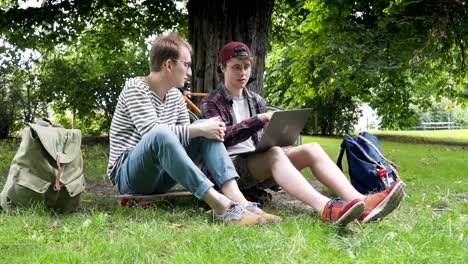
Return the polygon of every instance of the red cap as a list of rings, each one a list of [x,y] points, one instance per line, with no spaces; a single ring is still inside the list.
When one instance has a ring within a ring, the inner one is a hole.
[[[227,44],[221,49],[221,50],[219,54],[219,59],[221,64],[223,64],[228,60],[234,57],[245,58],[251,57],[251,53],[249,47],[245,44],[241,42],[231,42]]]

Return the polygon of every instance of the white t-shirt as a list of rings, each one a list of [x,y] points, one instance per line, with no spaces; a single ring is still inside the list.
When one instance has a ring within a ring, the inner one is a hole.
[[[234,123],[238,123],[245,119],[250,118],[250,112],[247,100],[242,96],[240,97],[232,96],[233,100],[234,119]],[[246,152],[253,151],[255,150],[255,146],[253,141],[251,137],[250,138],[242,142],[228,148],[229,155],[233,155]]]

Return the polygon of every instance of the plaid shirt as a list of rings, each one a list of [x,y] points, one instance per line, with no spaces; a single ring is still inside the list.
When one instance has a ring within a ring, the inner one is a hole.
[[[224,85],[220,84],[217,89],[210,92],[201,102],[201,107],[203,118],[220,117],[226,125],[226,131],[224,139],[224,143],[226,147],[230,147],[246,140],[252,137],[255,145],[257,145],[261,135],[264,124],[257,116],[258,114],[266,112],[266,106],[263,98],[259,95],[247,89],[243,89],[243,95],[247,100],[251,117],[236,124],[234,124],[234,111],[232,106],[233,102],[231,95],[229,95]]]

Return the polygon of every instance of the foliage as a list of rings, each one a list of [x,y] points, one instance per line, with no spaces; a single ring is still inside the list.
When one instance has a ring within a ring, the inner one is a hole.
[[[288,32],[286,36],[276,38],[267,62],[266,89],[270,101],[276,101],[284,106],[298,107],[303,105],[307,97],[310,101],[314,98],[325,101],[334,94],[339,93],[341,98],[356,98],[355,103],[366,102],[382,117],[381,126],[385,128],[404,128],[413,126],[417,121],[417,116],[412,106],[428,107],[433,98],[447,97],[461,105],[466,104],[468,97],[466,68],[468,64],[465,58],[468,52],[465,48],[468,41],[467,33],[468,15],[464,1],[340,1],[305,1],[304,5],[274,14],[287,14],[272,21],[291,21],[283,23],[280,32]],[[349,106],[349,117],[358,114]],[[338,109],[339,105],[333,108],[338,114],[347,108]],[[307,15],[293,16],[298,13],[303,14],[307,11]]]
[[[68,110],[72,111],[79,119],[92,119],[101,116],[105,118],[98,118],[103,121],[99,126],[100,131],[107,131],[117,102],[117,98],[127,77],[143,75],[147,72],[146,55],[145,48],[127,43],[115,44],[113,50],[99,45],[84,37],[78,46],[72,46],[63,51],[58,50],[51,56],[56,56],[56,53],[61,53],[61,57],[44,60],[43,65],[42,89],[48,96],[48,100],[54,102],[53,107],[55,112],[63,114]]]
[[[11,44],[22,48],[49,49],[58,44],[75,42],[84,31],[92,31],[99,32],[105,27],[105,32],[114,34],[115,39],[119,38],[123,40],[127,39],[137,42],[153,34],[176,28],[180,21],[186,20],[177,9],[175,1],[170,0],[150,1],[130,0],[96,1],[46,0],[39,8],[20,8],[19,1],[11,1],[0,7],[0,32],[3,38],[7,39]],[[107,43],[103,42],[100,44],[112,47],[113,43]]]
[[[342,134],[350,130],[359,115],[358,106],[365,102],[377,111],[383,128],[409,128],[418,123],[418,108],[429,110],[433,101],[439,102],[445,97],[464,108],[468,100],[467,50],[468,34],[468,12],[466,0],[405,1],[389,0],[362,1],[326,0],[275,0],[270,50],[267,60],[264,91],[269,102],[286,108],[301,107],[312,107],[317,110],[308,127],[315,133],[328,134]],[[41,1],[42,5],[36,8],[21,8],[17,0],[0,1],[0,57],[4,87],[0,88],[3,103],[0,108],[1,130],[11,132],[12,117],[18,123],[31,121],[38,116],[46,115],[50,109],[62,114],[71,110],[75,125],[86,119],[86,127],[100,119],[99,129],[108,129],[111,115],[124,80],[127,76],[145,74],[146,67],[147,38],[165,31],[177,29],[187,35],[189,13],[179,8],[174,0],[151,1],[147,0],[86,1],[56,0]],[[193,47],[202,55],[196,56],[194,76],[199,76],[217,67],[213,55],[203,56],[208,49],[221,44],[205,34],[206,29],[223,31],[223,41],[243,31],[263,29],[269,20],[256,17],[255,22],[247,19],[247,25],[235,25],[232,30],[210,26],[211,21],[198,16],[199,22],[207,23],[192,37],[203,41]],[[262,56],[267,41],[254,32],[246,37]],[[231,5],[243,8],[243,2],[216,6],[223,12]],[[258,72],[257,84],[263,71],[263,62],[257,64]],[[223,14],[221,18],[234,17],[238,14]],[[200,10],[204,8],[204,1],[194,2],[200,4]],[[206,83],[199,87],[212,87]]]
[[[104,133],[108,132],[109,128],[105,127],[103,129],[103,124],[107,124],[108,120],[106,120],[106,116],[103,114],[93,114],[87,115],[83,117],[76,117],[75,120],[70,113],[66,112],[58,112],[54,114],[53,121],[60,124],[66,128],[73,128],[80,129],[83,135],[88,136],[100,136]]]
[[[0,7],[0,47],[3,42],[7,48],[1,50],[0,57],[7,58],[6,51],[10,50],[18,54],[33,54],[36,59],[25,62],[11,61],[11,67],[20,68],[20,63],[27,64],[21,70],[23,94],[21,108],[27,122],[41,115],[46,115],[47,106],[51,106],[55,113],[64,115],[67,110],[73,113],[73,124],[78,118],[83,126],[98,125],[91,130],[86,130],[93,134],[108,130],[117,99],[126,77],[147,74],[147,37],[177,28],[181,21],[186,21],[186,15],[176,8],[176,2],[171,0],[153,1],[123,0],[119,1],[57,1],[44,1],[41,7],[21,9],[17,1],[4,2]]]
[[[6,140],[2,139],[1,141],[0,139],[0,185],[3,191],[3,184],[5,183],[7,176],[9,172],[11,162],[19,146],[19,142],[15,139],[10,139]]]
[[[37,59],[34,54],[26,52],[10,47],[4,47],[1,50],[4,56],[0,57],[1,65],[0,69],[2,84],[0,88],[1,101],[0,114],[2,121],[2,125],[0,138],[6,138],[13,132],[20,128],[26,123],[34,121],[38,115],[43,115],[47,111],[46,106],[43,101],[43,96],[38,86],[38,77],[39,73],[34,67],[34,63]]]
[[[2,99],[0,102],[0,139],[4,139],[8,137],[10,133],[11,128],[13,125],[15,120],[16,114],[16,106],[17,105],[13,104],[6,92],[3,88],[0,88],[0,96]]]
[[[16,104],[14,103],[18,101],[18,88],[17,88],[14,76],[15,71],[8,62],[1,61],[0,68],[0,83],[2,84],[0,87],[0,140],[8,137],[18,115],[18,109]]]
[[[314,47],[317,36],[303,36],[304,32],[300,28],[306,24],[310,11],[303,7],[306,1],[280,1],[275,7],[273,32],[278,32],[273,39],[272,51],[267,59],[267,74],[265,80],[265,91],[268,96],[267,98],[270,103],[288,108],[305,107],[313,107],[315,112],[313,118],[306,129],[315,134],[341,134],[349,132],[356,121],[360,113],[356,110],[358,101],[347,95],[340,89],[341,84],[335,82],[333,77],[336,73],[338,66],[335,61],[327,66],[320,65],[321,61],[325,65],[325,60]],[[288,32],[287,36],[280,32]]]

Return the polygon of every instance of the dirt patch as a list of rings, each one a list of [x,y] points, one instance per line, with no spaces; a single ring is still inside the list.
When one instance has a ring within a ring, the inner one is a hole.
[[[272,195],[272,201],[267,204],[269,209],[286,209],[291,210],[295,212],[309,212],[310,214],[311,209],[295,198],[287,193],[283,190],[276,191],[278,192],[269,191]],[[119,194],[118,193],[115,187],[108,180],[103,182],[88,182],[86,187],[87,193],[95,195],[99,197],[105,197],[109,198]],[[314,178],[313,179],[309,179],[309,181],[318,191],[322,193],[326,192],[326,188],[319,182]]]
[[[111,196],[119,194],[116,190],[115,186],[114,186],[109,182],[105,181],[107,182],[88,182],[86,188],[87,192],[97,195],[102,196]]]

